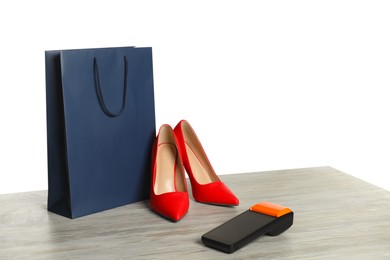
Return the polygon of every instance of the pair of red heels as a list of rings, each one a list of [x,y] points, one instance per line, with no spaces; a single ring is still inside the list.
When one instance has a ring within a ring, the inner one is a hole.
[[[219,178],[214,171],[206,155],[200,142],[190,124],[186,121],[182,119],[177,125],[174,130],[168,125],[162,125],[154,143],[152,151],[152,180],[150,198],[151,209],[158,214],[166,218],[175,222],[183,218],[188,211],[189,205],[189,199],[187,185],[184,173],[184,167],[188,174],[191,184],[193,197],[198,202],[217,205],[235,206],[239,204],[239,200]]]

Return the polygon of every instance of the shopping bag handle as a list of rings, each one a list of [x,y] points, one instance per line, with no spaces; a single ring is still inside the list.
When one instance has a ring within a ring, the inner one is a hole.
[[[98,66],[96,57],[94,57],[94,72],[95,86],[98,99],[101,107],[103,111],[107,116],[112,117],[117,117],[122,114],[124,110],[126,105],[127,85],[128,65],[126,56],[124,56],[124,81],[123,96],[122,105],[121,109],[117,112],[116,113],[109,111],[104,101],[103,95],[101,89],[100,83],[99,76]]]

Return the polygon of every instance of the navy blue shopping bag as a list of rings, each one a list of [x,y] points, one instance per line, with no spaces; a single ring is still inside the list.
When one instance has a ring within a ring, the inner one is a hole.
[[[120,47],[122,48],[111,48],[49,51],[45,51],[46,71],[47,131],[48,151],[48,210],[70,218],[75,218],[146,199],[149,195],[150,173],[150,152],[155,135],[155,118],[152,61],[152,48]]]

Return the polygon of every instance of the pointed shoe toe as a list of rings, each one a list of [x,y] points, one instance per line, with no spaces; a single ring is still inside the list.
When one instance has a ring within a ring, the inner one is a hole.
[[[220,181],[221,182],[213,182],[208,184],[191,186],[197,190],[193,193],[194,199],[198,202],[209,204],[227,206],[239,206],[239,200],[224,183]]]
[[[189,198],[187,192],[169,192],[171,193],[166,193],[159,195],[151,197],[151,209],[156,213],[161,216],[174,222],[181,220],[187,213],[189,208]]]

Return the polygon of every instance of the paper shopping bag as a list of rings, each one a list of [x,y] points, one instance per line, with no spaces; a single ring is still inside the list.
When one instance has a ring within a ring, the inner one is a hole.
[[[47,134],[48,160],[48,210],[70,218],[74,218],[102,211],[148,198],[150,179],[150,152],[155,135],[155,116],[153,82],[152,55],[152,48],[120,47],[122,48],[111,48],[45,51],[46,69]]]

